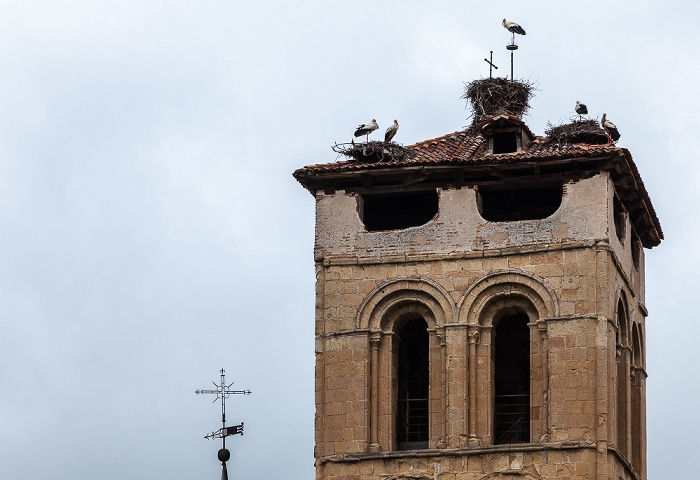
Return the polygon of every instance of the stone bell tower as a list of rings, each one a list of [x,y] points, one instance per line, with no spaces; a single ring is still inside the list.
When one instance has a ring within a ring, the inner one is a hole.
[[[403,148],[395,144],[377,149],[374,141],[355,151],[351,160],[300,168],[293,175],[316,199],[315,263],[316,267],[316,467],[318,480],[370,480],[431,479],[452,480],[513,479],[637,480],[646,478],[644,249],[658,245],[664,235],[629,150],[600,141],[535,136],[519,117],[500,111],[481,119],[474,127]]]

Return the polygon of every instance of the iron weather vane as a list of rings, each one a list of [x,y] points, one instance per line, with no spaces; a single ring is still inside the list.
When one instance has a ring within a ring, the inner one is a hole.
[[[212,382],[216,389],[214,390],[196,390],[195,394],[215,394],[216,396],[212,403],[221,400],[222,418],[222,426],[221,428],[206,435],[204,438],[209,439],[222,438],[222,447],[218,452],[218,458],[222,463],[222,480],[228,480],[226,463],[230,458],[230,452],[226,447],[226,437],[233,435],[243,435],[244,422],[242,422],[238,425],[226,426],[226,400],[229,396],[239,394],[248,395],[252,392],[249,390],[231,390],[234,381],[227,385],[225,381],[225,370],[222,368],[220,372],[221,378],[219,384]]]

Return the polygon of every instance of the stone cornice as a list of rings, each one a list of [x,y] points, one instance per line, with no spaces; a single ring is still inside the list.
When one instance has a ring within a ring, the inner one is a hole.
[[[397,451],[368,453],[362,453],[324,456],[317,460],[318,464],[344,462],[360,462],[365,460],[431,457],[442,457],[467,456],[487,454],[523,452],[538,452],[552,450],[596,450],[596,442],[554,442],[556,443],[532,444],[519,444],[497,445],[451,448]]]
[[[322,263],[325,267],[349,265],[364,265],[421,262],[501,257],[505,256],[569,250],[575,249],[592,248],[596,244],[597,240],[587,240],[585,241],[574,241],[542,245],[530,245],[516,246],[499,249],[489,249],[464,252],[455,252],[447,254],[437,254],[394,255],[370,257],[349,257],[344,256],[320,257],[315,258],[315,263]]]

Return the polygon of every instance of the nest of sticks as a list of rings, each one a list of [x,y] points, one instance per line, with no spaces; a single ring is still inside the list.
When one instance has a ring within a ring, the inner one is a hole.
[[[527,113],[530,107],[529,102],[534,96],[534,85],[522,80],[509,80],[505,78],[483,78],[465,84],[465,92],[461,98],[468,100],[472,110],[473,128],[491,116],[504,112],[520,118]]]
[[[333,151],[339,154],[350,158],[357,162],[364,163],[375,163],[382,162],[403,161],[412,158],[416,153],[399,144],[393,142],[375,141],[371,141],[366,143],[348,143],[336,144],[332,147]]]
[[[607,134],[598,121],[592,119],[584,120],[577,119],[567,124],[555,125],[548,123],[545,135],[549,138],[549,142],[555,142],[559,144],[566,144],[583,143],[597,145],[603,145],[609,142]]]

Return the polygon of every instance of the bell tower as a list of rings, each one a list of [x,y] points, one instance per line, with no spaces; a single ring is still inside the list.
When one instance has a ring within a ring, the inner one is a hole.
[[[293,175],[316,199],[315,263],[316,267],[316,467],[318,480],[365,480],[433,479],[450,480],[513,479],[637,480],[646,478],[644,250],[659,245],[664,235],[629,150],[608,143],[601,129],[597,137],[536,136],[519,117],[501,110],[485,117],[468,129],[402,148],[395,144],[375,156],[371,141],[346,161],[302,167]]]

